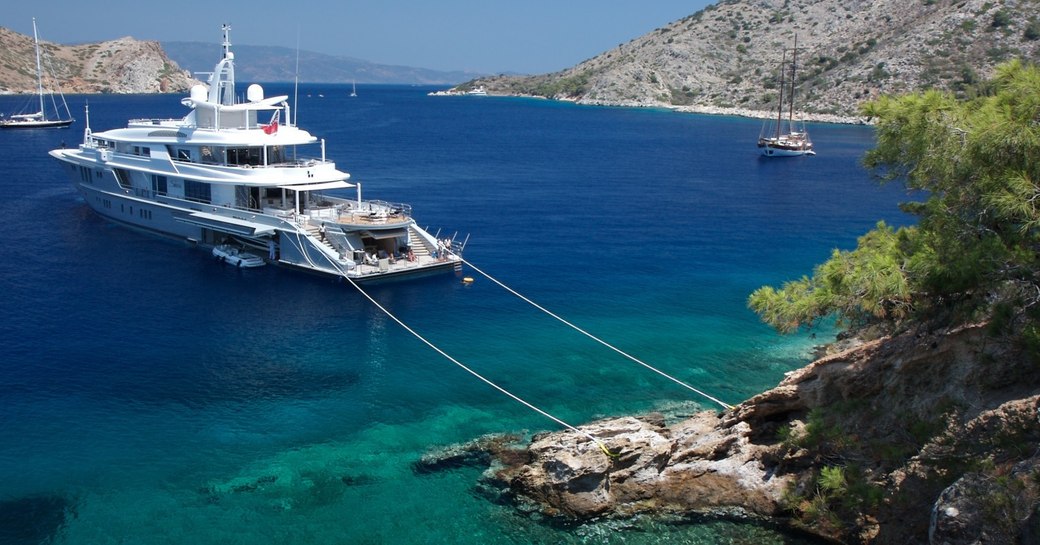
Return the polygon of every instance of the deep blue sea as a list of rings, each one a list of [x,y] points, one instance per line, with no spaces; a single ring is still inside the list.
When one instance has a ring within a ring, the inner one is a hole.
[[[0,265],[0,544],[321,544],[812,543],[771,529],[733,521],[642,520],[559,526],[488,500],[476,487],[481,467],[420,474],[413,464],[429,450],[491,433],[555,430],[558,426],[481,383],[409,335],[346,284],[271,267],[243,272],[216,264],[208,253],[112,225],[91,212],[47,150],[81,141],[85,100],[93,130],[124,126],[129,117],[181,117],[179,95],[69,97],[78,121],[70,130],[0,132],[3,244]],[[733,404],[775,385],[785,372],[807,363],[813,345],[833,338],[828,329],[784,338],[760,323],[745,303],[752,290],[808,274],[836,248],[847,249],[879,220],[907,224],[896,204],[909,198],[900,186],[878,186],[858,164],[874,135],[866,126],[810,125],[818,157],[763,160],[757,154],[758,120],[639,109],[592,107],[529,99],[482,97],[428,97],[423,87],[360,86],[354,99],[346,86],[304,85],[298,101],[299,124],[327,140],[327,155],[362,184],[366,197],[411,204],[420,226],[469,239],[464,257],[521,293],[635,356]],[[571,424],[623,413],[663,410],[677,416],[713,406],[556,322],[467,269],[472,285],[451,274],[366,288],[378,301],[459,361]],[[19,106],[22,99],[0,99],[0,112]]]

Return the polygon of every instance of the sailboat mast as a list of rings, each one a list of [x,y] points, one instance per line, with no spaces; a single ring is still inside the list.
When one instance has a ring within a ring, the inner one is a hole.
[[[789,125],[789,131],[793,133],[794,129],[793,114],[795,102],[794,98],[795,92],[796,79],[795,75],[796,71],[797,48],[797,33],[794,37],[794,46],[792,52],[792,72],[791,85],[790,102]]]
[[[784,78],[786,70],[786,48],[782,53],[782,61],[780,67],[780,82],[779,86],[780,92],[778,108],[778,115],[776,127],[776,138],[778,141],[781,133],[782,116],[784,103],[784,95],[785,83]]]
[[[33,18],[34,41],[36,60],[36,68],[38,84],[38,92],[41,116],[44,111],[44,101],[42,83],[42,75],[40,55],[37,30],[35,18]]]

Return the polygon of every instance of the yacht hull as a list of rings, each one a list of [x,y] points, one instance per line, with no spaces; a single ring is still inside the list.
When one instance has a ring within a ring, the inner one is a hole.
[[[33,121],[28,121],[10,120],[0,121],[0,129],[25,129],[48,128],[67,128],[75,121],[70,119],[67,120]]]
[[[413,261],[401,260],[392,266],[367,265],[348,259],[333,259],[306,231],[302,231],[292,222],[282,222],[284,228],[276,228],[262,236],[252,236],[209,228],[185,222],[186,209],[126,194],[123,190],[116,191],[78,182],[74,184],[89,208],[103,218],[117,225],[154,236],[181,241],[210,251],[231,240],[245,247],[253,248],[268,263],[294,270],[325,276],[339,277],[366,284],[416,278],[447,273],[461,268],[461,260],[455,257],[447,258],[424,257]],[[210,212],[219,211],[219,207],[209,207]],[[197,211],[202,211],[205,207],[199,206]]]

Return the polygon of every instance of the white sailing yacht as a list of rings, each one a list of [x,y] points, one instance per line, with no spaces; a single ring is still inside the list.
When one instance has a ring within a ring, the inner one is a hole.
[[[88,114],[83,143],[73,149],[53,149],[49,154],[60,161],[89,206],[108,220],[140,230],[179,239],[210,250],[225,262],[245,267],[256,263],[252,255],[266,262],[359,282],[461,269],[463,241],[436,236],[419,227],[411,216],[411,207],[407,204],[362,200],[360,183],[348,183],[350,175],[325,158],[325,142],[295,125],[286,95],[265,97],[261,86],[249,85],[243,102],[238,102],[234,82],[234,57],[229,39],[230,25],[223,26],[222,56],[205,85],[197,84],[181,102],[191,110],[183,119],[133,119],[126,127],[92,133]],[[353,188],[357,196],[337,196],[325,192]]]
[[[764,123],[757,144],[764,156],[769,157],[784,157],[810,155],[815,155],[813,144],[802,120],[798,126],[794,118],[794,98],[796,82],[797,35],[792,49],[791,74],[789,100],[789,111],[785,127],[784,110],[785,105],[784,94],[786,90],[785,74],[787,69],[786,48],[782,54],[779,87],[780,91],[777,117]]]
[[[53,94],[51,94],[51,100],[53,107],[54,115],[48,115],[45,105],[41,60],[36,21],[33,17],[33,34],[35,50],[37,82],[37,91],[39,102],[39,108],[36,112],[17,114],[0,117],[0,128],[56,128],[67,127],[74,122],[64,97],[56,83],[55,82],[65,114],[64,118],[53,99]]]

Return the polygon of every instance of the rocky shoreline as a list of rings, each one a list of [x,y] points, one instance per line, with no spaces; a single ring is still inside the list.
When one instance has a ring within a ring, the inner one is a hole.
[[[655,102],[650,100],[640,101],[625,101],[597,100],[585,98],[578,99],[560,98],[549,98],[541,96],[488,90],[487,95],[562,101],[582,105],[612,107],[665,109],[681,113],[734,116],[758,119],[768,119],[776,117],[776,112],[772,111],[708,105],[685,105],[679,106]],[[803,120],[808,122],[855,125],[869,125],[873,122],[868,118],[861,116],[815,113],[799,113],[799,120]],[[452,88],[436,96],[466,96],[466,92]]]
[[[616,107],[657,108],[666,109],[681,113],[734,116],[758,119],[769,119],[777,117],[775,111],[707,105],[686,105],[678,106],[653,102],[639,102],[635,101],[623,102],[583,99],[572,101],[578,104]],[[799,116],[799,121],[839,124],[862,125],[872,124],[867,117],[857,116],[801,112]]]
[[[705,411],[669,426],[660,414],[602,420],[580,428],[610,448],[610,458],[583,433],[564,431],[536,435],[528,444],[517,444],[517,437],[487,438],[425,459],[416,466],[433,471],[459,464],[488,466],[479,487],[541,516],[572,521],[652,515],[715,515],[756,517],[842,543],[1036,543],[1040,536],[1040,378],[1014,347],[988,336],[981,325],[948,331],[908,333],[867,342],[793,371],[776,387],[722,413]]]

